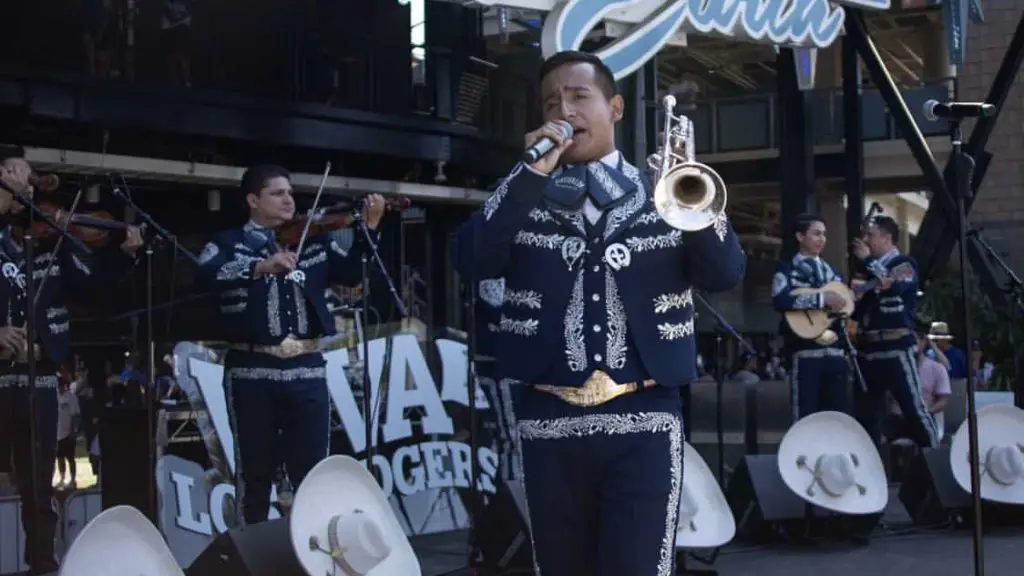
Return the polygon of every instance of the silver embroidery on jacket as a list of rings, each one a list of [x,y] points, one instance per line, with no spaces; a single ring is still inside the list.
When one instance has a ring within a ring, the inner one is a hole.
[[[303,367],[287,369],[279,369],[263,367],[237,367],[229,369],[229,375],[232,380],[255,380],[288,381],[309,380],[326,378],[326,367]]]
[[[278,281],[275,277],[268,277],[267,309],[269,333],[273,336],[282,336],[282,327],[280,315],[280,297]]]
[[[528,215],[530,219],[535,222],[545,223],[548,222],[554,222],[554,218],[548,211],[540,209],[534,208]]]
[[[654,310],[656,314],[663,314],[674,309],[681,309],[693,306],[693,297],[691,288],[684,291],[685,292],[670,294],[663,294],[654,298]]]
[[[519,244],[553,250],[560,248],[566,237],[561,234],[541,234],[533,232],[523,231],[519,231],[514,238],[514,243]]]
[[[498,326],[500,331],[506,333],[511,333],[520,336],[528,337],[536,335],[540,322],[536,319],[512,319],[501,315]]]
[[[516,165],[505,179],[503,179],[495,191],[485,202],[483,208],[484,220],[489,221],[500,206],[508,192],[509,186],[509,181],[519,175],[525,166],[521,162]]]
[[[501,306],[504,300],[505,281],[502,277],[498,279],[491,279],[480,281],[478,287],[479,298],[493,308],[497,308]]]
[[[293,295],[296,312],[296,323],[295,328],[298,335],[305,335],[309,333],[309,326],[307,312],[307,305],[305,296],[299,283],[292,282]],[[327,253],[321,253],[324,255]]]
[[[605,267],[605,290],[607,323],[608,329],[606,354],[608,366],[612,369],[621,369],[625,367],[627,350],[626,341],[627,330],[626,313],[620,297],[616,282],[611,269]]]
[[[670,488],[666,504],[665,530],[659,555],[657,576],[672,576],[675,553],[675,542],[679,511],[679,501],[683,477],[682,462],[682,423],[676,415],[662,412],[628,414],[596,414],[579,417],[544,420],[521,420],[518,424],[520,442],[581,438],[602,434],[607,436],[643,433],[658,434],[667,433],[669,441],[669,472]]]
[[[583,292],[584,282],[583,269],[578,272],[569,300],[564,321],[565,352],[569,369],[574,372],[580,372],[586,369],[587,361],[584,340],[584,296]]]
[[[687,337],[692,336],[694,332],[694,325],[692,318],[682,323],[663,323],[657,325],[657,329],[662,340],[675,340]]]
[[[542,304],[542,294],[531,290],[519,290],[505,289],[503,297],[504,303],[514,306],[519,306],[534,309],[540,309]]]
[[[719,212],[716,216],[713,223],[713,228],[721,243],[724,242],[725,238],[728,234],[729,226],[728,218],[724,212]]]
[[[644,214],[637,218],[629,228],[634,228],[642,226],[650,225],[661,221],[661,217],[659,215],[656,211],[652,211]]]
[[[28,388],[28,378],[27,374],[5,374],[0,376],[0,389],[5,388]],[[41,388],[46,389],[57,388],[59,378],[55,375],[48,375],[46,376],[36,376],[35,385],[37,389]]]
[[[640,237],[630,237],[625,240],[628,247],[635,252],[640,252],[677,247],[682,244],[682,232],[679,230],[674,230],[668,233],[656,236]]]

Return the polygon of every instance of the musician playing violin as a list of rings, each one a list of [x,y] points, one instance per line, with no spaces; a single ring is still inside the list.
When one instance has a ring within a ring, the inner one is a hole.
[[[26,537],[25,560],[34,575],[48,573],[58,569],[53,550],[57,516],[51,504],[56,444],[58,369],[67,358],[70,349],[69,314],[65,299],[98,293],[131,268],[136,251],[143,245],[140,229],[127,226],[126,238],[119,248],[96,250],[90,264],[67,243],[34,242],[35,313],[37,342],[26,342],[25,324],[29,302],[26,295],[24,247],[19,232],[24,229],[25,208],[4,188],[0,193],[0,216],[4,220],[0,233],[0,267],[3,277],[0,283],[0,444],[11,444],[19,492],[22,497],[22,522]],[[33,197],[32,170],[20,147],[7,147],[0,152],[0,179],[5,187],[28,198]],[[30,344],[36,361],[37,375],[33,383],[28,382],[27,355]],[[36,447],[30,441],[30,416],[35,418]],[[34,415],[29,408],[29,385],[35,386]]]
[[[791,399],[794,421],[819,411],[847,411],[847,360],[835,332],[844,329],[838,321],[830,329],[829,337],[806,340],[795,335],[787,323],[783,321],[781,331],[784,337],[786,353],[790,360],[789,373]],[[827,225],[822,217],[811,214],[799,215],[793,230],[798,246],[798,253],[790,259],[779,263],[773,278],[772,294],[774,307],[780,312],[800,310],[821,310],[840,311],[847,302],[842,296],[833,292],[794,295],[793,290],[800,288],[819,288],[830,282],[843,280],[841,274],[821,256],[827,241]]]
[[[356,234],[354,244],[347,249],[326,234],[310,234],[298,254],[294,239],[285,240],[287,229],[294,226],[295,204],[289,171],[278,166],[262,165],[247,169],[240,184],[251,218],[244,226],[218,233],[201,253],[197,282],[219,292],[220,319],[230,345],[224,361],[224,386],[234,433],[239,523],[252,524],[268,520],[272,484],[282,462],[292,485],[297,488],[312,466],[328,455],[330,418],[325,359],[320,352],[319,337],[335,334],[335,325],[326,303],[325,292],[330,285],[356,286],[361,282],[361,258],[367,248],[363,234]],[[374,242],[386,203],[380,195],[367,196],[362,213]]]

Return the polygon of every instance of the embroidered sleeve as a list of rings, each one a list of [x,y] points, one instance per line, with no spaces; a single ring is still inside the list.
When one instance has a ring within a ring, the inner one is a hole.
[[[824,309],[824,294],[794,294],[800,287],[794,285],[786,271],[781,269],[774,274],[772,284],[772,295],[773,305],[777,311],[807,310]]]
[[[252,280],[255,266],[263,259],[243,245],[232,246],[218,239],[208,244],[200,254],[196,278],[197,284],[211,288],[216,287],[228,289],[244,285]]]
[[[530,220],[529,215],[538,205],[549,180],[548,176],[535,172],[520,162],[507,176],[483,205],[460,227],[452,248],[453,261],[457,271],[465,277],[480,279],[501,277],[515,237]]]
[[[327,252],[328,277],[330,285],[355,286],[361,283],[362,277],[362,256],[372,257],[369,252],[371,247],[360,229],[353,229],[355,235],[350,246],[344,247],[337,239],[331,238],[327,240]],[[370,240],[379,247],[381,235],[379,230],[370,230]]]
[[[745,274],[746,256],[732,227],[725,215],[721,213],[711,226],[700,231],[683,233],[682,246],[685,270],[691,284],[698,289],[710,292],[722,292],[730,290],[741,282]]]

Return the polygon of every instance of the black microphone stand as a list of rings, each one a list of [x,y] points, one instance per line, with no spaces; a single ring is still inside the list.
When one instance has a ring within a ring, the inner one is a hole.
[[[161,226],[148,214],[137,206],[127,194],[111,178],[112,194],[134,212],[135,218],[155,233],[145,245],[145,284],[146,302],[145,306],[147,355],[147,376],[148,384],[145,396],[147,434],[153,439],[149,444],[148,457],[148,470],[152,473],[147,475],[147,516],[154,522],[158,521],[159,508],[157,504],[155,471],[156,467],[156,409],[158,398],[156,392],[156,379],[155,342],[153,330],[154,302],[153,265],[154,244],[158,238],[163,238],[172,243],[177,251],[198,267],[199,262],[197,257],[180,245],[176,237]],[[122,176],[122,183],[127,186]]]
[[[361,256],[362,278],[362,294],[361,311],[364,325],[362,346],[363,356],[363,375],[362,379],[363,393],[364,431],[366,444],[366,468],[380,482],[373,461],[376,450],[374,420],[376,416],[376,407],[372,397],[372,386],[370,372],[369,343],[367,322],[369,317],[369,262],[371,258],[384,278],[390,294],[401,318],[407,318],[407,309],[380,255],[378,246],[360,209],[352,214],[366,244]],[[378,394],[378,403],[383,395],[383,389]]]
[[[30,497],[34,528],[33,538],[37,539],[40,533],[41,521],[41,514],[37,504],[40,499],[39,456],[41,452],[38,433],[36,388],[37,368],[37,360],[35,352],[36,329],[35,322],[35,253],[32,232],[36,219],[43,222],[58,233],[82,254],[89,255],[92,251],[75,237],[71,236],[44,213],[27,197],[14,191],[0,181],[0,186],[28,211],[28,224],[23,238],[25,262],[25,292],[26,310],[25,314],[27,387],[28,401],[29,440],[31,448],[31,494],[21,494],[21,498]],[[31,541],[25,545],[30,548],[37,546],[37,542]],[[17,362],[16,353],[11,365]],[[50,478],[42,481],[50,482]]]
[[[725,477],[724,448],[724,384],[726,377],[724,349],[722,345],[724,333],[730,335],[746,353],[756,355],[756,351],[706,299],[699,292],[694,292],[694,297],[714,319],[717,325],[716,329],[715,362],[714,378],[716,383],[716,410],[715,414],[716,426],[717,472],[720,486],[724,487],[726,483]],[[701,570],[688,568],[686,564],[688,554],[684,551],[677,554],[677,575],[695,575],[712,576],[717,574],[717,570]],[[706,565],[713,565],[722,547],[715,547],[706,558],[689,552],[692,558]]]
[[[958,234],[962,313],[966,346],[970,346],[972,335],[970,299],[970,287],[967,267],[969,263],[966,248],[968,233],[965,203],[971,193],[971,184],[975,163],[974,159],[963,150],[961,123],[959,119],[951,119],[950,124],[950,135],[952,147],[952,171],[958,214]],[[977,418],[975,397],[976,387],[974,371],[969,369],[967,373],[967,414],[973,519],[972,531],[973,535],[972,545],[974,576],[984,576],[984,552],[982,522],[982,503],[980,495],[980,471]]]
[[[1002,269],[1006,277],[1006,286],[1003,290],[1012,298],[1009,306],[1010,324],[1009,341],[1012,351],[1012,382],[1019,383],[1021,375],[1021,355],[1017,340],[1018,322],[1024,315],[1024,283],[977,230],[972,230],[967,233],[978,241],[990,260]],[[1024,408],[1024,388],[1019,385],[1014,385],[1015,403],[1018,407]]]

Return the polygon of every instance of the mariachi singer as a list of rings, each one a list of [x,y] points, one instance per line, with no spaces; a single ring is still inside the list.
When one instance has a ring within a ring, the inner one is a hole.
[[[624,103],[609,68],[596,56],[567,50],[550,57],[539,71],[544,125],[524,137],[527,148],[547,137],[556,146],[533,164],[518,163],[479,210],[460,228],[453,250],[459,273],[472,279],[505,277],[495,348],[498,375],[521,386],[514,408],[522,445],[523,470],[537,571],[553,576],[667,576],[674,573],[675,539],[682,474],[682,428],[679,389],[695,378],[693,290],[727,291],[742,281],[746,258],[723,211],[725,190],[717,173],[693,161],[692,124],[683,117],[660,153],[681,149],[689,164],[656,171],[666,203],[659,212],[644,174],[614,147],[614,126],[623,116]],[[696,188],[697,208],[709,204],[719,210],[689,209]],[[704,217],[705,225],[695,229],[689,224]]]

